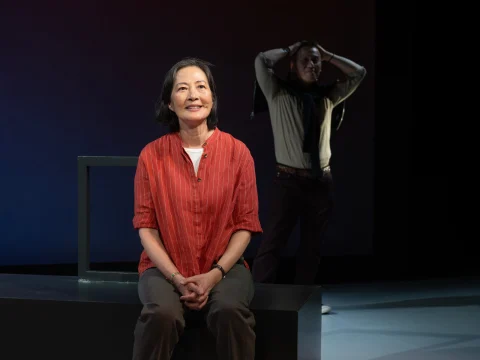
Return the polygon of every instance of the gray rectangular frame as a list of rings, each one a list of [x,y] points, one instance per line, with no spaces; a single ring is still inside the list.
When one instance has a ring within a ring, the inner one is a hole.
[[[89,176],[91,167],[129,167],[136,166],[139,158],[135,156],[77,156],[78,188],[78,203],[77,207],[78,211],[78,278],[82,280],[101,281],[120,281],[118,282],[138,281],[138,273],[134,272],[95,271],[90,269],[90,195]]]

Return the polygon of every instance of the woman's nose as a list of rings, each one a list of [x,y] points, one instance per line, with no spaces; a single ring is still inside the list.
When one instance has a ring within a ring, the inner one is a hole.
[[[189,93],[189,100],[194,100],[198,99],[198,95],[196,91],[195,90],[191,90]]]

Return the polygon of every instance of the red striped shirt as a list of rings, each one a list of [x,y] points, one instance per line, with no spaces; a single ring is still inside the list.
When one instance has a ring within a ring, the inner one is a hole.
[[[204,149],[196,175],[191,159],[182,146],[182,142],[178,133],[170,133],[146,145],[140,153],[134,181],[134,211],[133,225],[136,229],[143,228],[151,228],[158,229],[163,243],[169,256],[182,275],[187,277],[208,272],[212,266],[223,254],[233,233],[239,230],[249,230],[252,234],[262,232],[258,212],[258,200],[254,162],[249,150],[243,143],[225,132],[216,129],[203,146]],[[140,275],[147,269],[155,266],[144,250],[141,255],[138,270]]]

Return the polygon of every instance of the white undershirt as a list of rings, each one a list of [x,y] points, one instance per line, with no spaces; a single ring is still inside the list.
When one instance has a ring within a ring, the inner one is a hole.
[[[201,157],[202,154],[204,149],[202,148],[184,148],[190,157],[194,166],[195,174],[197,174],[200,161]]]

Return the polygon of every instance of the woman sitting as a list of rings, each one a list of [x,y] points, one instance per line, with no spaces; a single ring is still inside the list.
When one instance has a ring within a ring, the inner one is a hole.
[[[214,81],[208,63],[197,59],[185,59],[174,65],[166,76],[156,110],[157,120],[170,126],[170,132],[145,146],[140,153],[134,182],[135,202],[134,227],[138,229],[143,249],[139,264],[139,296],[143,306],[135,329],[134,360],[169,360],[185,326],[184,314],[189,311],[201,311],[205,313],[207,326],[216,339],[218,359],[243,360],[254,359],[255,349],[254,316],[249,307],[254,294],[253,279],[243,256],[253,234],[262,232],[258,212],[258,200],[254,162],[249,150],[242,142],[217,128],[217,98]]]

